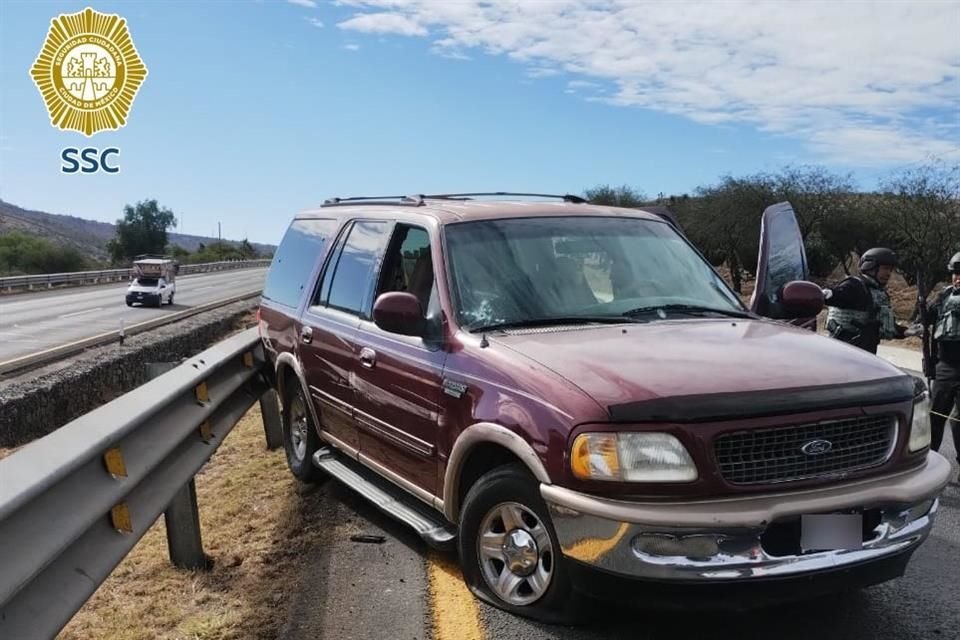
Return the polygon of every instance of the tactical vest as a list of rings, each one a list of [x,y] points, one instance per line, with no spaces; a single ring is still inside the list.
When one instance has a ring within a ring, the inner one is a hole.
[[[885,289],[864,283],[872,297],[873,306],[871,310],[863,311],[833,307],[829,307],[827,319],[828,324],[831,320],[836,322],[843,331],[857,335],[871,324],[878,324],[879,335],[880,339],[893,339],[896,334],[896,323],[889,296]]]
[[[939,310],[938,317],[934,333],[935,340],[952,341],[960,341],[960,293],[955,293],[951,290],[951,294],[945,296]]]

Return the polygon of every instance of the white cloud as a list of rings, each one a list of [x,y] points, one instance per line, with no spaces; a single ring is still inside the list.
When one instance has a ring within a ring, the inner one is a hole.
[[[385,33],[408,36],[425,36],[429,32],[417,21],[399,14],[383,12],[379,13],[359,14],[348,20],[338,24],[339,28],[369,33]]]
[[[315,0],[287,0],[288,3],[296,5],[313,9],[317,8],[318,4]]]
[[[316,18],[312,17],[309,17],[305,19],[308,22],[312,25],[318,28],[322,28],[326,25],[320,20]]]
[[[797,138],[822,157],[857,164],[885,164],[960,154],[960,6],[955,2],[914,2],[907,0],[863,2],[806,1],[801,3],[725,1],[650,3],[631,0],[539,0],[521,3],[513,0],[339,0],[360,12],[338,26],[345,30],[434,37],[432,52],[457,57],[470,50],[505,56],[527,67],[526,75],[535,79],[565,73],[578,77],[563,88],[567,92],[608,87],[607,103],[677,114],[705,124],[747,123],[765,131]]]
[[[355,44],[348,44],[343,46],[344,49],[350,51],[358,51],[360,48],[360,46]]]
[[[581,80],[573,80],[567,82],[567,87],[564,93],[575,94],[583,92],[587,92],[595,94],[604,92],[603,85],[596,82]]]
[[[562,72],[556,69],[547,67],[534,67],[527,70],[526,75],[532,78],[540,78],[559,76]]]

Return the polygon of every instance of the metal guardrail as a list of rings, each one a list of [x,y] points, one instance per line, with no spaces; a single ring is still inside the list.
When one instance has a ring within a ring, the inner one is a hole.
[[[52,288],[57,285],[76,284],[94,284],[105,282],[128,280],[131,276],[131,268],[92,271],[0,277],[0,288],[9,291],[22,288],[33,289],[37,287],[46,288]],[[271,259],[243,260],[181,265],[177,275],[183,275],[262,266],[269,266]]]
[[[161,515],[167,511],[168,538],[177,537],[189,547],[201,550],[193,478],[248,409],[260,398],[268,445],[279,442],[279,414],[275,396],[260,375],[265,360],[255,327],[227,339],[138,388],[89,413],[0,460],[0,638],[54,638]],[[172,560],[179,566],[196,566],[196,558],[178,558],[171,544]],[[174,513],[179,514],[178,531],[170,531]]]
[[[0,376],[23,370],[36,367],[80,352],[86,349],[119,340],[121,333],[118,329],[72,342],[4,361],[0,361]],[[122,336],[126,337],[185,319],[198,314],[260,295],[262,290],[258,288],[244,293],[194,306],[179,312],[164,314],[145,321],[124,327]]]

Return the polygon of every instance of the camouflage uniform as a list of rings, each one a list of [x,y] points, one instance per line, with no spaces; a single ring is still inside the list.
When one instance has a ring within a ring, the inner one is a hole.
[[[931,314],[929,320],[933,325],[933,335],[936,342],[937,361],[935,378],[932,388],[932,400],[931,427],[932,437],[931,446],[932,450],[939,450],[942,443],[947,418],[960,399],[960,290],[954,287],[948,287],[936,297],[936,301],[930,310]],[[955,448],[960,461],[960,423],[951,419],[951,427]]]
[[[896,324],[889,296],[885,289],[873,278],[867,275],[849,277],[832,289],[830,298],[826,302],[829,307],[827,319],[827,329],[831,336],[876,354],[880,339],[894,339],[903,337],[904,328]]]

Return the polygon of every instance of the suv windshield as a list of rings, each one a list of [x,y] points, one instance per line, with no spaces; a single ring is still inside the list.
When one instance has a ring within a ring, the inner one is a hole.
[[[535,218],[489,220],[450,224],[444,229],[458,321],[467,331],[504,325],[549,324],[554,317],[559,325],[583,317],[584,322],[621,318],[643,319],[646,313],[689,317],[692,313],[734,315],[746,314],[744,307],[729,288],[685,240],[666,223],[636,218],[584,217],[543,217]]]

